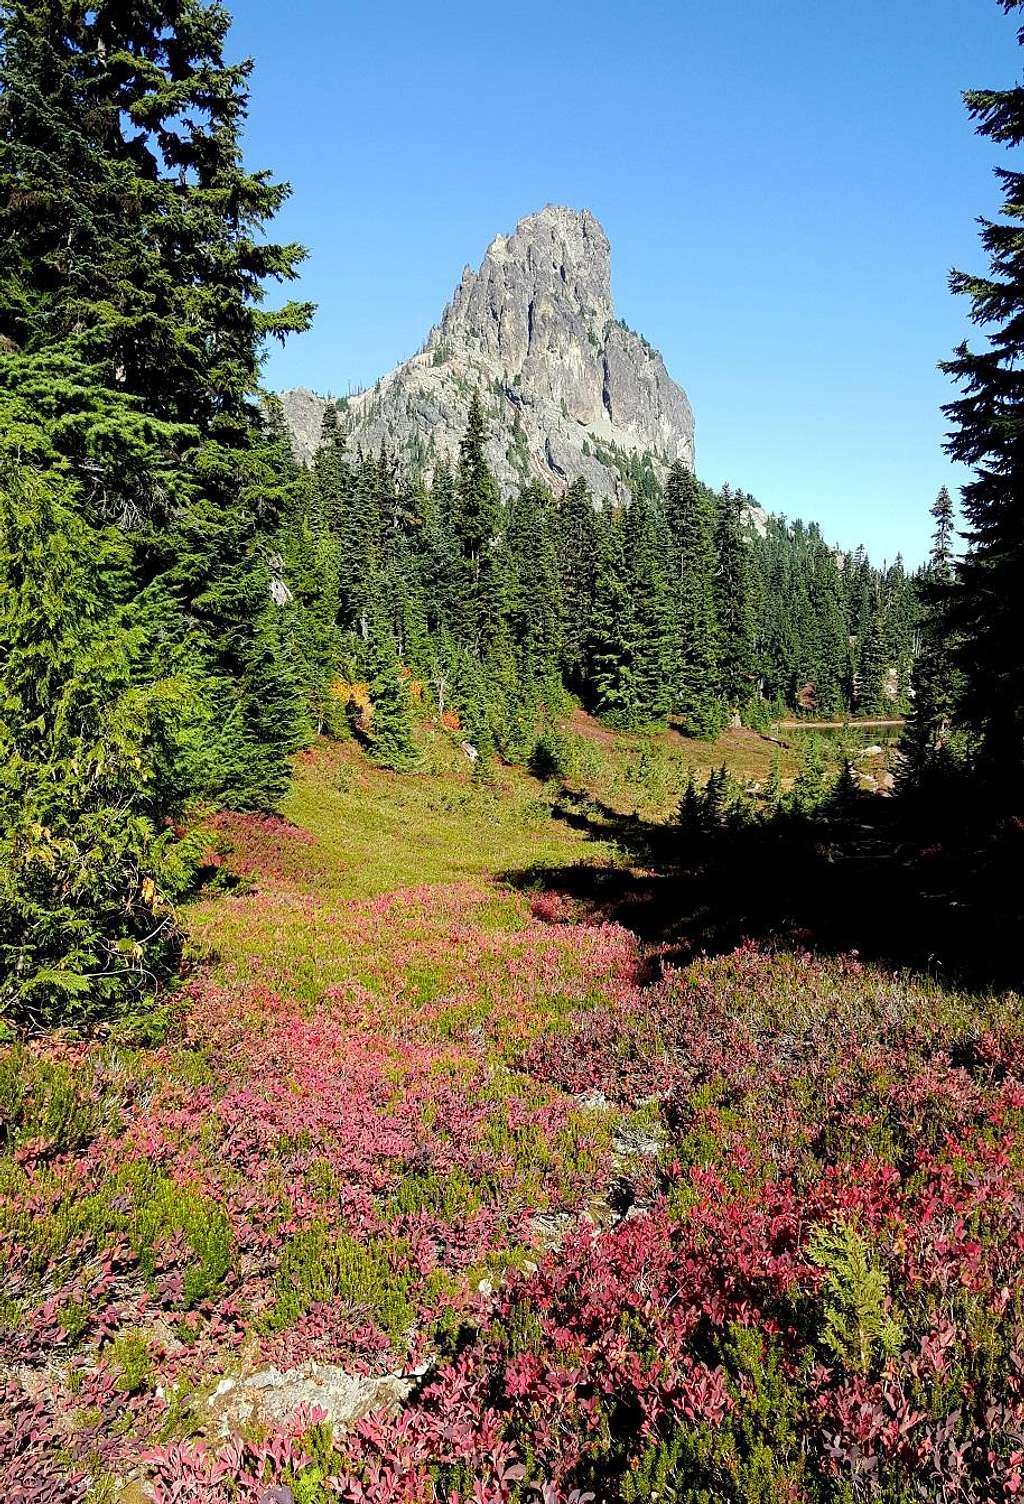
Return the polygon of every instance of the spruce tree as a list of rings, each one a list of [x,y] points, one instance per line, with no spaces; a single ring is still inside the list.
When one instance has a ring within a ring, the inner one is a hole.
[[[631,716],[636,727],[664,724],[673,704],[676,633],[671,592],[666,574],[667,538],[659,527],[653,505],[645,496],[635,497],[624,516],[624,564],[627,574],[627,589],[631,606],[633,711]]]
[[[778,747],[772,753],[767,780],[764,787],[763,796],[764,810],[767,818],[772,819],[776,817],[782,804],[783,790],[781,771],[781,760]]]
[[[461,442],[455,484],[454,506],[451,521],[459,558],[459,575],[454,609],[459,634],[479,657],[483,657],[505,614],[509,584],[506,561],[496,550],[502,512],[500,492],[484,455],[485,419],[478,392],[472,393],[466,429]]]
[[[995,170],[1004,196],[1002,220],[982,220],[981,241],[990,261],[988,275],[953,272],[951,290],[970,299],[972,320],[987,331],[988,347],[978,350],[963,342],[943,368],[960,384],[962,395],[944,409],[953,426],[946,446],[951,457],[975,470],[962,492],[969,547],[959,564],[949,611],[964,681],[961,715],[980,738],[982,767],[997,798],[1017,801],[1024,776],[1024,654],[1021,650],[1021,601],[1024,597],[1024,173],[999,166]],[[1009,149],[1024,144],[1024,87],[971,89],[963,97],[980,134]],[[999,0],[1006,13],[1021,9],[1023,0]]]
[[[748,541],[744,524],[742,494],[724,487],[719,501],[715,537],[716,569],[714,583],[714,601],[719,632],[718,661],[721,694],[730,708],[739,709],[750,699],[753,689],[753,656],[754,630]]]
[[[178,813],[205,758],[211,727],[208,710],[186,675],[138,684],[146,636],[134,612],[122,604],[131,561],[123,535],[115,527],[94,528],[81,517],[79,500],[68,482],[5,465],[0,473],[0,783],[0,1022],[28,1028],[57,1023],[80,1024],[139,1003],[175,969],[180,938],[170,905],[190,880],[192,842],[181,843],[164,821]]]
[[[508,506],[506,540],[511,567],[512,581],[509,625],[513,639],[521,651],[524,676],[528,677],[543,695],[552,693],[563,660],[561,578],[556,536],[556,511],[551,493],[536,481],[521,489]]]
[[[347,458],[347,439],[334,403],[328,403],[322,421],[319,445],[313,460],[312,497],[312,519],[315,532],[325,531],[339,537],[343,526],[344,511],[351,485],[351,475]]]
[[[289,458],[256,402],[262,341],[306,326],[310,309],[297,303],[272,312],[261,307],[266,279],[290,279],[303,252],[264,235],[288,189],[242,166],[241,147],[250,63],[227,64],[222,53],[230,18],[221,7],[196,0],[138,8],[6,0],[0,82],[0,443],[37,463],[78,479],[77,504],[91,523],[117,522],[132,544],[129,589],[140,602],[153,646],[152,676],[172,643],[194,659],[218,704],[231,699],[232,736],[239,751],[260,738],[266,710],[247,697],[267,636],[257,626],[274,582],[268,563],[290,484]],[[240,787],[243,763],[270,767],[270,748],[216,770],[210,794]],[[294,736],[287,732],[268,783],[245,790],[247,802],[270,802]],[[278,706],[279,729],[291,702]]]
[[[888,659],[882,606],[880,602],[871,619],[861,647],[858,676],[858,710],[863,715],[876,717],[886,709],[886,688],[888,669]]]
[[[408,771],[416,765],[418,758],[412,723],[412,710],[407,676],[402,670],[393,640],[387,630],[379,629],[374,634],[374,643],[368,654],[369,688],[372,713],[366,738],[371,757],[381,766],[396,771]]]
[[[955,582],[955,561],[953,543],[954,507],[947,488],[942,487],[930,512],[935,522],[929,561],[916,584],[920,605],[917,652],[915,657],[912,684],[912,707],[899,748],[905,762],[903,784],[912,787],[924,785],[938,765],[947,762],[945,755],[963,688],[950,621],[951,592]]]
[[[581,693],[587,675],[587,645],[590,638],[594,605],[598,548],[598,529],[592,493],[582,476],[569,486],[558,508],[557,540],[562,608],[562,667],[566,682],[574,692]]]
[[[674,707],[686,732],[698,736],[715,736],[724,722],[719,694],[718,633],[714,596],[714,583],[716,564],[714,544],[715,514],[710,496],[686,467],[678,462],[670,470],[665,493],[665,514],[672,545],[672,577],[677,645],[674,678]]]
[[[435,634],[443,630],[451,631],[458,611],[461,568],[460,550],[454,533],[455,494],[452,473],[446,462],[440,460],[435,467],[429,488],[424,487],[419,501],[421,514],[419,573],[427,616],[428,629]]]
[[[852,668],[843,581],[835,553],[822,539],[817,527],[809,530],[809,550],[806,556],[806,568],[809,574],[808,595],[813,621],[813,645],[810,650],[811,668],[817,706],[820,712],[827,715],[839,714],[850,702]]]
[[[590,669],[588,688],[589,700],[595,712],[613,726],[630,730],[642,723],[637,680],[637,647],[633,597],[629,588],[623,522],[620,512],[602,516],[598,536],[591,629],[586,654]]]

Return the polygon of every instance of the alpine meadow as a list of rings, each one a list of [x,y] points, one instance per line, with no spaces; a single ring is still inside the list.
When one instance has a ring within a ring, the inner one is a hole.
[[[0,1484],[12,1504],[996,1504],[1024,1495],[1024,202],[1024,85],[968,88],[963,100],[1001,198],[970,268],[951,272],[944,415],[951,482],[905,503],[932,516],[927,559],[838,546],[825,492],[817,522],[777,514],[737,481],[701,480],[700,416],[657,348],[616,311],[606,230],[591,209],[534,203],[469,266],[418,350],[367,385],[345,382],[338,348],[336,392],[276,381],[286,342],[317,327],[287,184],[251,162],[253,69],[232,40],[263,0],[157,0],[0,0],[0,1256]],[[360,7],[307,0],[339,46],[356,48]],[[453,110],[438,36],[421,59],[434,109]],[[355,190],[333,213],[338,238],[375,211]],[[977,0],[985,10],[1024,23],[1024,0]],[[303,82],[290,74],[288,112],[303,112]],[[278,121],[280,165],[299,135]]]

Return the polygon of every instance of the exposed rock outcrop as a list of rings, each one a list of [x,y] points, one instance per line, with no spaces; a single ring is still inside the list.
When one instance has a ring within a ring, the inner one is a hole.
[[[309,1363],[285,1373],[273,1366],[244,1378],[222,1380],[207,1403],[214,1435],[228,1436],[246,1427],[273,1427],[285,1424],[303,1407],[322,1410],[336,1429],[343,1430],[374,1411],[396,1409],[407,1400],[426,1368],[411,1373],[376,1376],[352,1375],[338,1365]]]
[[[419,353],[380,379],[374,387],[342,404],[353,442],[369,449],[384,443],[431,466],[439,456],[454,457],[464,428],[471,392],[479,389],[490,419],[488,458],[500,483],[508,489],[535,477],[559,489],[583,474],[597,497],[623,496],[626,472],[646,457],[661,474],[676,458],[694,466],[693,416],[684,391],[669,377],[661,356],[645,340],[616,320],[610,285],[610,245],[600,225],[590,212],[550,206],[521,220],[513,233],[494,238],[478,271],[467,267],[448,307]],[[299,388],[281,397],[298,455],[307,460],[316,448],[325,400]]]

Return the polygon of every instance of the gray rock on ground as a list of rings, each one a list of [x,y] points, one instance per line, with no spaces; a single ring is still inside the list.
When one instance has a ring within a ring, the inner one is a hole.
[[[422,1374],[352,1375],[338,1365],[309,1362],[298,1368],[284,1372],[273,1366],[246,1377],[222,1379],[207,1403],[214,1431],[224,1438],[252,1425],[273,1427],[287,1424],[301,1407],[316,1407],[324,1411],[334,1428],[342,1431],[373,1411],[398,1409],[408,1398]]]

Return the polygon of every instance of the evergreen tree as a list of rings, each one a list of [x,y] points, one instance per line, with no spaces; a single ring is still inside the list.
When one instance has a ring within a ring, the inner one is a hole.
[[[789,806],[792,812],[799,816],[810,817],[820,809],[825,797],[825,771],[821,748],[817,737],[808,734],[802,756],[801,767],[789,797]]]
[[[817,706],[820,712],[829,715],[837,714],[850,705],[852,673],[845,594],[838,560],[833,550],[826,545],[815,527],[809,531],[810,547],[806,562],[809,575],[809,600],[813,621],[813,644],[806,645],[805,650],[810,658]]]
[[[591,702],[596,713],[612,725],[622,728],[633,728],[642,723],[637,682],[637,649],[633,598],[628,587],[626,558],[621,513],[604,517],[599,532],[594,585],[594,601],[587,656],[590,666],[590,684]]]
[[[858,709],[863,715],[876,716],[882,714],[886,707],[886,686],[888,666],[885,635],[881,608],[879,605],[871,619],[861,648],[858,683]]]
[[[955,562],[953,546],[954,507],[947,489],[942,487],[930,512],[936,523],[928,562],[917,584],[920,605],[919,638],[912,680],[912,709],[899,747],[905,762],[904,784],[922,786],[939,763],[943,763],[963,685],[955,655],[950,618],[950,598],[955,579]]]
[[[496,547],[502,512],[500,493],[484,455],[485,421],[479,394],[474,391],[470,404],[467,425],[460,447],[451,524],[460,562],[456,599],[453,604],[458,633],[481,658],[505,616],[509,583],[505,560],[499,556]]]
[[[749,551],[743,519],[743,496],[724,487],[719,502],[715,535],[716,567],[714,586],[714,603],[719,632],[718,655],[720,690],[729,706],[739,708],[750,698],[753,688],[753,658],[754,638]]]
[[[569,486],[558,508],[557,542],[562,608],[562,668],[567,684],[577,693],[582,691],[588,673],[587,646],[590,639],[595,598],[598,545],[598,528],[592,495],[584,478],[578,478]]]
[[[367,742],[371,757],[381,766],[396,771],[407,771],[416,765],[418,757],[413,731],[411,703],[407,676],[402,671],[393,640],[387,631],[378,629],[374,634],[374,641],[369,653],[369,689],[372,712],[367,733]]]
[[[954,532],[955,514],[953,502],[948,489],[942,486],[930,511],[935,523],[929,560],[931,573],[936,580],[942,583],[953,583],[955,556],[954,549]]]
[[[452,473],[447,464],[440,460],[435,468],[429,489],[425,488],[420,498],[422,524],[419,535],[420,542],[419,573],[427,616],[428,629],[435,633],[443,629],[452,630],[458,610],[458,596],[461,562],[459,549],[454,532],[455,495]]]
[[[723,764],[709,775],[703,792],[701,822],[704,830],[709,833],[719,832],[724,829],[727,823],[732,793],[732,783],[726,766]]]
[[[319,445],[313,461],[312,496],[312,521],[315,532],[328,532],[339,537],[344,524],[345,509],[351,486],[351,475],[347,460],[347,439],[340,422],[337,407],[329,402],[323,416]]]
[[[223,61],[228,13],[198,0],[126,11],[120,6],[6,0],[0,76],[0,442],[37,464],[72,474],[80,483],[76,504],[94,524],[114,519],[130,538],[132,587],[143,609],[156,657],[172,642],[203,666],[212,701],[236,695],[231,715],[239,749],[259,737],[266,710],[246,697],[266,641],[257,624],[273,583],[267,563],[290,479],[279,436],[268,430],[255,399],[262,341],[306,326],[310,309],[293,303],[274,313],[261,307],[265,280],[292,278],[302,251],[270,241],[263,232],[288,190],[242,165],[240,145],[250,66]],[[271,766],[267,755],[215,769],[212,793],[240,785],[243,764]],[[269,802],[282,779],[279,766],[264,787],[247,787],[247,802]]]
[[[854,765],[849,756],[845,756],[843,762],[843,768],[831,791],[828,802],[830,813],[838,820],[848,819],[855,811],[861,799],[861,789]]]
[[[659,527],[653,505],[642,494],[633,500],[623,518],[624,558],[630,607],[633,706],[630,723],[637,727],[664,723],[672,706],[675,634],[671,593],[664,562],[667,555],[667,538]]]
[[[981,240],[990,260],[988,276],[953,272],[951,290],[970,299],[973,321],[988,330],[988,348],[977,352],[963,342],[943,368],[961,385],[963,395],[944,409],[954,425],[946,447],[954,459],[974,468],[975,475],[963,488],[963,508],[968,524],[968,551],[958,565],[950,619],[956,633],[956,653],[964,678],[962,716],[981,739],[982,763],[997,796],[1018,800],[1024,771],[1024,654],[1021,650],[1020,602],[1024,597],[1024,173],[1000,167],[995,170],[1004,195],[1002,221],[982,221]],[[1024,143],[1024,87],[1000,90],[972,89],[963,96],[980,135],[1011,149]],[[1021,9],[1022,0],[999,0],[1005,12]]]
[[[686,467],[677,462],[670,471],[665,494],[665,513],[671,540],[674,594],[674,612],[677,637],[674,706],[687,732],[700,736],[714,736],[721,727],[723,718],[719,697],[718,626],[715,613],[714,584],[716,565],[714,545],[715,512],[709,496]]]
[[[342,626],[364,645],[369,639],[371,622],[384,617],[384,590],[381,551],[383,494],[385,479],[378,457],[358,455],[350,485],[342,493],[338,530],[340,562],[339,587],[339,616]]]
[[[774,818],[778,813],[782,804],[783,794],[781,771],[781,760],[778,748],[773,750],[763,794],[765,812],[769,818]]]
[[[689,773],[677,814],[677,820],[689,836],[700,834],[702,822],[702,797],[697,785],[692,769]]]
[[[540,689],[550,691],[560,671],[563,658],[561,579],[556,533],[557,515],[550,492],[536,481],[522,488],[509,506],[506,540],[511,565],[512,585],[509,623],[513,639],[521,650],[524,675]]]
[[[118,529],[91,527],[79,514],[78,500],[69,484],[6,467],[0,477],[0,698],[0,1020],[20,1026],[79,1023],[140,1002],[176,966],[179,937],[170,905],[192,875],[192,845],[162,826],[164,818],[179,811],[186,784],[199,776],[210,728],[196,684],[183,675],[140,683],[145,634],[124,600],[131,556]]]

